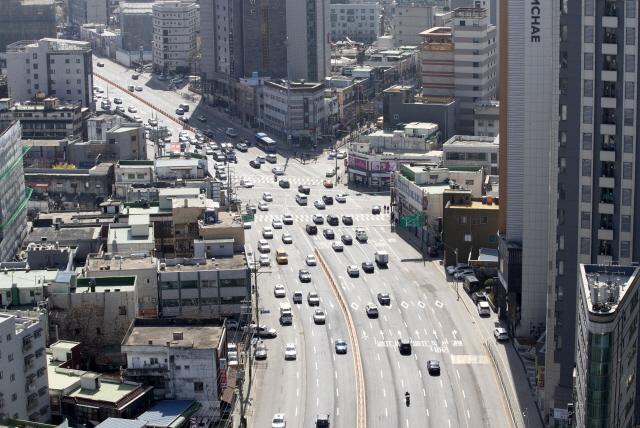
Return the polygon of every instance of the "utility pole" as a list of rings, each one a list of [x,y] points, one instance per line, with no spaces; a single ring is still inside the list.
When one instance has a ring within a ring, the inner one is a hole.
[[[458,278],[457,278],[454,273],[454,277],[456,286],[457,300],[459,300],[460,296],[459,297],[458,282]],[[456,261],[456,268],[458,265],[458,248],[455,249]]]
[[[290,138],[291,136],[291,117],[290,119],[291,111],[290,107],[291,103],[291,97],[290,88],[291,90],[290,69],[289,67],[290,63],[290,57],[288,49],[289,49],[290,43],[287,36],[285,43],[287,51],[287,116],[286,121],[287,139],[291,148],[292,141]]]

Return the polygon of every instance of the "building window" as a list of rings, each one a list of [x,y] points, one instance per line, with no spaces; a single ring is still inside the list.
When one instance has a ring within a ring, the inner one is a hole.
[[[17,394],[15,393],[13,395],[12,393],[11,399],[12,397],[12,402],[17,401]]]
[[[625,9],[626,11],[626,17],[629,18],[635,18],[636,16],[636,4],[635,0],[627,0]]]
[[[126,306],[120,306],[119,309],[119,314],[121,315],[125,315],[127,314],[127,310]]]
[[[590,227],[590,212],[586,211],[582,211],[581,214],[581,228],[585,229],[589,229]]]
[[[620,257],[623,258],[630,258],[630,241],[621,241],[620,250]]]
[[[625,55],[625,71],[628,72],[635,72],[635,55]]]
[[[623,141],[623,149],[624,153],[633,153],[633,136],[631,136],[625,135]]]
[[[557,236],[558,250],[564,250],[564,235],[559,235]]]
[[[587,43],[593,43],[594,35],[594,27],[592,26],[585,26],[584,29],[584,42]]]
[[[558,209],[557,212],[558,223],[561,225],[565,223],[565,210],[563,209]]]
[[[583,238],[585,237],[581,238],[580,247],[580,254],[587,255],[591,254],[590,253],[590,239],[588,238]]]
[[[583,150],[592,150],[592,134],[590,133],[583,133]]]
[[[582,67],[586,70],[593,70],[593,53],[584,53],[584,67]],[[561,66],[564,68],[568,67],[567,66],[567,62],[566,61],[565,62],[563,66],[561,60]],[[566,60],[566,51],[565,53],[565,59]]]
[[[489,242],[494,243],[498,242],[497,241],[497,235],[489,235]]]
[[[628,162],[624,162],[623,165],[623,179],[627,179],[631,180],[632,179],[633,165],[632,163]]]
[[[565,173],[566,171],[566,158],[562,157],[561,156],[558,160],[558,164],[559,172],[561,173]]]
[[[582,188],[582,198],[581,196],[582,202],[589,203],[591,202],[591,186],[589,186],[583,185]]]
[[[560,25],[560,37],[561,41],[568,41],[568,26],[566,25]]]
[[[584,97],[593,97],[593,80],[584,80]]]
[[[557,275],[560,276],[564,275],[564,263],[562,260],[558,260],[560,261],[557,261]]]
[[[467,242],[471,242],[472,238],[472,235],[470,234],[465,234],[464,237],[464,241]]]
[[[632,189],[628,189],[624,188],[622,190],[622,205],[627,206],[631,206],[632,196]]]
[[[559,107],[559,114],[560,120],[564,121],[567,120],[567,105],[561,104]]]
[[[625,82],[625,99],[634,99],[635,95],[635,86],[634,82]]]
[[[583,159],[582,164],[582,176],[586,177],[590,177],[592,173],[592,163],[591,159]]]
[[[204,392],[204,387],[203,382],[194,382],[194,392]]]
[[[626,27],[626,45],[635,45],[635,27]]]
[[[15,373],[12,373],[10,376],[10,382],[16,381],[15,380]]]
[[[481,216],[480,220],[480,224],[487,224],[488,222],[488,217],[484,216]]]
[[[634,124],[634,110],[632,109],[624,109],[624,126],[633,126]]]
[[[466,224],[467,222],[466,216],[461,216],[457,219],[459,220],[459,224]]]

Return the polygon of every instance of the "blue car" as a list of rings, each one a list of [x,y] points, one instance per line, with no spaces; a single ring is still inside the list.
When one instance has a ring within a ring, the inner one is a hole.
[[[341,354],[346,354],[347,352],[347,345],[345,340],[339,339],[335,341],[335,347],[336,353]]]

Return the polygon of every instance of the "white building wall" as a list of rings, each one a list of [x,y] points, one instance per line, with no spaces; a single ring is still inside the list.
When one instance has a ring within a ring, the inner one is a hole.
[[[0,314],[0,391],[5,395],[0,398],[5,405],[0,407],[0,414],[4,413],[4,417],[25,420],[31,420],[39,422],[49,422],[51,415],[49,402],[47,368],[46,361],[45,323],[43,318],[22,318],[19,310],[16,315]],[[33,356],[28,366],[25,370],[25,357]],[[31,386],[26,387],[27,377],[33,375]],[[35,398],[35,404],[28,406],[29,396]]]
[[[412,5],[396,4],[395,13],[390,23],[391,30],[394,46],[419,46],[422,42],[422,37],[418,34],[434,26],[436,9],[432,6],[425,6],[421,4],[410,4]]]
[[[334,42],[348,38],[355,42],[372,43],[377,40],[380,23],[380,10],[379,3],[365,3],[351,4],[332,4],[330,8],[331,41]]]
[[[153,6],[153,61],[155,69],[174,71],[181,67],[188,67],[187,59],[192,51],[196,48],[196,4],[177,1],[156,2]],[[164,54],[169,56],[165,59]]]

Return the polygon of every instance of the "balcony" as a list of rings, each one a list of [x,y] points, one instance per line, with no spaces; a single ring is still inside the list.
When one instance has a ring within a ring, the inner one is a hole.
[[[601,124],[600,127],[600,134],[605,135],[616,135],[616,129],[615,125],[609,124]]]
[[[613,241],[614,232],[612,229],[599,229],[598,232],[598,239],[601,240]]]
[[[615,34],[605,34],[603,37],[603,44],[617,44],[617,35]]]
[[[145,364],[143,365],[134,365],[127,367],[127,374],[131,376],[161,376],[168,371],[168,366],[165,364]]]
[[[617,81],[617,72],[604,69],[604,70],[601,71],[601,79],[602,81],[615,82]]]
[[[601,53],[605,55],[617,55],[618,45],[614,43],[609,43],[603,42],[601,45]]]
[[[616,158],[616,155],[614,150],[602,150],[600,153],[600,160],[603,162],[615,162]]]
[[[35,382],[32,382],[25,385],[25,391],[26,393],[35,391],[36,387],[36,386]]]
[[[38,406],[38,402],[37,400],[33,400],[33,401],[28,402],[27,406],[27,410],[30,411],[34,409]]]
[[[22,352],[25,353],[31,349],[32,349],[33,345],[33,342],[29,341],[25,343],[24,342],[22,348]]]
[[[33,369],[35,364],[33,360],[28,360],[30,361],[25,361],[24,367],[24,371],[27,372],[29,370]]]
[[[601,107],[604,108],[608,108],[612,109],[616,107],[616,95],[615,91],[610,91],[607,93],[605,93],[601,99]]]

